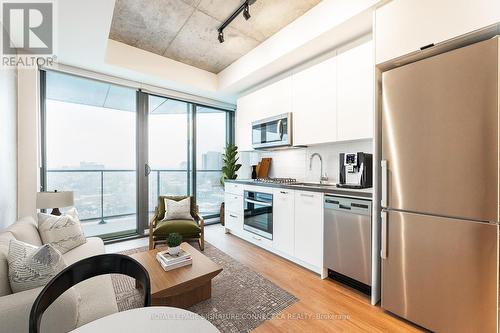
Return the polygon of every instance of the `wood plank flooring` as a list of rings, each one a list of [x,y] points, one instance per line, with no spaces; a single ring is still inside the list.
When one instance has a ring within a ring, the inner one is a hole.
[[[289,261],[257,247],[230,234],[224,234],[223,226],[215,225],[205,228],[205,236],[207,241],[235,259],[251,268],[298,298],[298,302],[281,312],[277,317],[262,324],[252,332],[259,333],[268,332],[272,333],[293,332],[423,332],[423,330],[386,312],[379,307],[370,305],[370,298],[353,289],[344,286],[332,280],[321,280],[318,275]]]
[[[328,332],[368,332],[372,333],[385,332],[424,332],[425,330],[394,316],[377,306],[371,306],[369,297],[353,289],[331,280],[321,280],[318,275],[289,261],[257,247],[232,235],[224,233],[224,228],[218,224],[205,227],[205,236],[207,241],[221,250],[297,297],[299,301],[283,311],[275,318],[264,323],[254,330],[253,333]],[[147,245],[147,238],[106,245],[106,252],[116,252]],[[327,316],[319,319],[315,316]]]

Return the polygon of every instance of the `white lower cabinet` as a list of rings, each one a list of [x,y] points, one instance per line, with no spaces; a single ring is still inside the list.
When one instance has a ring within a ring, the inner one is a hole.
[[[243,229],[244,221],[243,196],[228,193],[226,187],[225,200],[225,229],[234,235],[272,252],[282,256],[294,262],[318,273],[322,273],[323,253],[323,194],[318,192],[300,191],[247,185],[243,185],[243,190],[249,190],[273,194],[273,239],[270,240]]]
[[[322,269],[323,255],[323,194],[315,192],[295,191],[295,225],[294,248],[294,256],[300,260],[319,269]]]
[[[240,184],[227,182],[225,185],[225,193],[224,197],[225,207],[224,213],[225,217],[225,228],[231,231],[238,231],[243,229],[243,184]]]
[[[275,189],[273,193],[273,247],[278,251],[290,256],[294,256],[294,245],[295,217],[294,213],[295,201],[295,193],[293,190],[283,189]]]
[[[226,210],[225,213],[225,227],[230,230],[235,231],[243,230],[243,216],[240,214],[233,213]]]
[[[224,202],[225,200],[225,211],[235,213],[242,215],[243,213],[243,196],[230,193],[226,192],[225,195]]]

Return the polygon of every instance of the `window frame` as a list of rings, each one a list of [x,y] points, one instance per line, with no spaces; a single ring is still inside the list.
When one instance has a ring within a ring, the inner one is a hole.
[[[136,90],[136,125],[135,138],[137,147],[136,152],[136,173],[137,177],[136,198],[137,202],[136,209],[136,232],[116,232],[97,236],[107,241],[114,241],[119,239],[144,236],[149,224],[149,181],[144,169],[148,161],[148,139],[149,96],[156,96],[189,104],[190,110],[188,114],[188,144],[187,193],[196,197],[197,193],[197,165],[196,116],[198,108],[208,108],[226,113],[225,144],[235,143],[235,111],[219,107],[181,99],[162,94],[147,92],[137,88],[121,85],[111,80],[107,81],[102,79],[102,75],[98,78],[76,74],[72,72],[56,71],[71,76],[129,88]],[[48,69],[39,69],[40,109],[39,135],[40,149],[40,164],[39,169],[40,191],[44,191],[47,187],[47,139],[46,132],[47,120],[46,116],[47,108],[46,104],[47,94],[47,74]],[[220,213],[203,216],[208,220],[214,220],[206,224],[219,223],[216,219],[220,217]]]

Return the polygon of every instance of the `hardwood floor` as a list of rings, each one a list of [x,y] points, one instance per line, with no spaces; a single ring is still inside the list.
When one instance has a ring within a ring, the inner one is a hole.
[[[353,289],[344,286],[331,280],[321,280],[318,275],[289,261],[257,247],[232,235],[224,233],[224,228],[219,225],[205,226],[205,239],[210,243],[297,297],[299,301],[283,311],[275,318],[264,323],[254,330],[253,333],[326,332],[425,332],[425,330],[398,318],[383,310],[378,306],[371,306],[369,297]],[[106,245],[106,252],[116,252],[147,245],[147,238]],[[328,319],[318,319],[314,316],[324,316]]]
[[[377,306],[372,306],[368,297],[361,293],[331,280],[321,280],[319,276],[308,270],[253,245],[230,234],[224,234],[223,226],[216,225],[205,228],[205,236],[207,241],[234,258],[262,275],[298,298],[298,302],[281,312],[277,317],[262,324],[254,331],[255,333],[266,332],[276,333],[282,332],[423,332],[423,330],[386,312]]]

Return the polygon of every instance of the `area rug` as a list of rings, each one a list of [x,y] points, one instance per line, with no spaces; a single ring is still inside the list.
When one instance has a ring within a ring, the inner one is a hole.
[[[197,304],[188,309],[204,317],[217,327],[223,333],[250,332],[265,321],[270,319],[284,309],[295,303],[298,299],[259,274],[224,253],[212,245],[205,243],[205,249],[203,253],[216,263],[223,267],[223,271],[212,280],[212,298]],[[112,279],[120,312],[121,311],[141,306],[141,294],[135,287],[135,281],[123,275],[113,275]],[[121,254],[130,254],[149,250],[147,246],[123,252]]]

